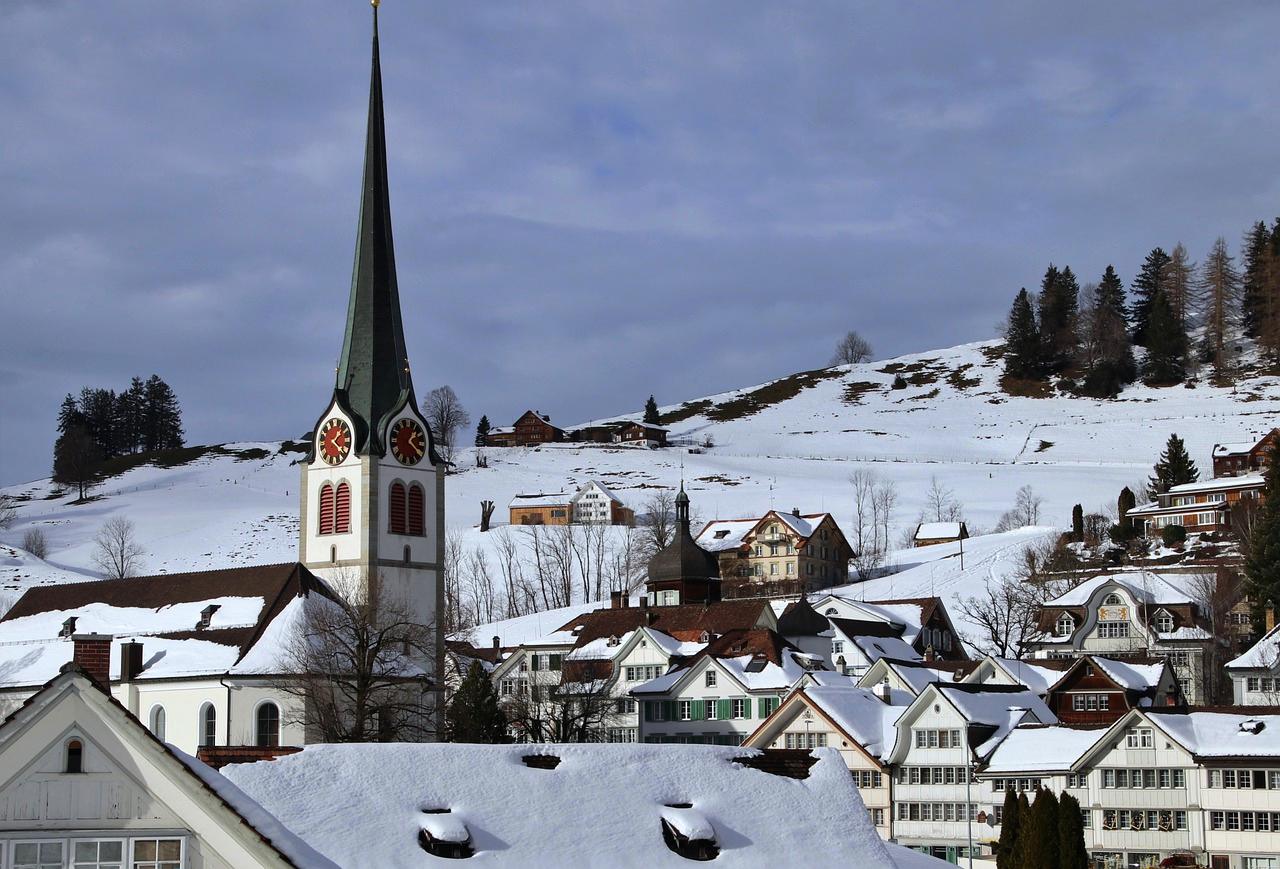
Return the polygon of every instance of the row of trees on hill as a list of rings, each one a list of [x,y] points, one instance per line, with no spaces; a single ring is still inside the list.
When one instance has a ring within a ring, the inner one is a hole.
[[[1126,296],[1123,281],[1109,264],[1098,281],[1082,286],[1070,267],[1048,266],[1037,294],[1022,289],[1015,298],[1006,323],[1005,373],[1018,380],[1046,380],[1054,374],[1069,378],[1081,394],[1109,398],[1140,377],[1151,386],[1179,384],[1201,364],[1211,365],[1216,379],[1228,379],[1234,367],[1237,343],[1242,336],[1254,339],[1267,358],[1280,362],[1280,220],[1270,228],[1260,220],[1246,232],[1238,263],[1224,237],[1216,239],[1202,263],[1197,264],[1181,242],[1168,252],[1158,246],[1148,253]],[[1139,366],[1133,347],[1146,348],[1145,358]]]
[[[118,393],[109,389],[84,387],[78,396],[67,394],[60,408],[57,424],[58,436],[54,443],[53,478],[56,483],[78,486],[80,500],[84,499],[87,489],[98,475],[104,461],[124,455],[149,454],[184,446],[181,408],[173,389],[156,374],[145,380],[134,376],[128,389]]]

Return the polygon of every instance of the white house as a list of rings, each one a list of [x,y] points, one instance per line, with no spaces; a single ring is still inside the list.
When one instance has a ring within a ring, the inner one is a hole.
[[[606,524],[611,525],[632,524],[634,517],[633,513],[616,494],[599,482],[592,480],[580,487],[569,500],[573,524]]]
[[[0,727],[0,864],[10,869],[286,869],[338,869],[335,865],[312,849],[208,767],[157,738],[80,667],[69,664],[21,705]]]
[[[1224,666],[1232,683],[1234,702],[1239,705],[1258,705],[1271,706],[1280,705],[1280,624],[1267,632],[1260,640],[1238,657]]]

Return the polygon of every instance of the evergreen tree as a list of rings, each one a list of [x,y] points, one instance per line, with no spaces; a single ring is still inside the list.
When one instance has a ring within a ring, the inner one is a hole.
[[[1029,816],[1024,816],[1018,850],[1020,861],[1016,866],[1040,869],[1058,869],[1058,801],[1052,791],[1041,789],[1036,791],[1034,803],[1030,807]]]
[[[1134,301],[1132,307],[1134,331],[1133,335],[1134,343],[1140,346],[1147,346],[1147,333],[1152,303],[1156,296],[1167,292],[1170,257],[1162,248],[1156,247],[1148,254],[1133,284]]]
[[[1093,292],[1087,318],[1085,340],[1086,370],[1081,390],[1083,394],[1095,397],[1114,397],[1123,387],[1136,379],[1137,368],[1128,332],[1128,314],[1125,304],[1123,284],[1112,266],[1108,265],[1100,282]]]
[[[487,445],[487,438],[490,432],[491,425],[486,415],[482,415],[477,426],[474,444],[477,447],[482,447]]]
[[[467,743],[500,743],[508,741],[507,720],[500,706],[492,681],[479,662],[473,661],[447,708],[445,715],[445,737],[447,741]]]
[[[53,477],[54,482],[66,485],[76,485],[78,489],[78,499],[83,501],[89,488],[93,485],[103,458],[96,442],[82,427],[72,426],[57,439],[54,446]]]
[[[84,417],[74,396],[68,392],[61,404],[58,417],[57,429],[60,434],[66,434],[71,428],[83,428],[85,423]]]
[[[1081,504],[1075,504],[1072,510],[1072,536],[1074,542],[1083,542],[1084,538],[1084,527],[1083,510]]]
[[[1043,376],[1041,339],[1029,296],[1024,287],[1016,296],[1010,311],[1005,336],[1006,341],[1004,362],[1006,375],[1020,379],[1037,379]]]
[[[1032,824],[1033,815],[1032,806],[1026,791],[1021,791],[1018,795],[1018,803],[1019,829],[1008,866],[1018,869],[1031,865],[1025,861],[1033,848],[1029,842],[1029,837],[1033,835]]]
[[[1261,264],[1260,285],[1258,336],[1259,343],[1272,360],[1280,360],[1280,218],[1277,218],[1271,230],[1268,244]]]
[[[1127,486],[1120,491],[1117,502],[1117,513],[1118,519],[1117,524],[1110,534],[1116,542],[1122,542],[1131,539],[1134,533],[1134,529],[1128,517],[1128,513],[1136,506],[1136,497],[1133,491]]]
[[[1170,435],[1165,449],[1154,466],[1154,474],[1149,479],[1149,486],[1152,494],[1162,494],[1168,491],[1171,487],[1198,481],[1198,469],[1188,453],[1182,440],[1175,434]]]
[[[1265,274],[1270,237],[1266,224],[1262,221],[1257,221],[1245,235],[1242,262],[1242,317],[1245,336],[1257,338],[1260,330],[1265,290]]]
[[[1006,789],[1001,818],[1001,831],[996,847],[997,869],[1021,869],[1014,861],[1016,857],[1020,835],[1022,814],[1017,792],[1015,788]]]
[[[146,400],[146,391],[144,382],[140,377],[134,376],[128,389],[118,394],[115,406],[115,428],[117,435],[117,446],[120,453],[136,453],[142,451],[145,447],[143,435]]]
[[[1253,625],[1261,626],[1265,624],[1264,612],[1268,606],[1280,606],[1280,461],[1275,461],[1273,457],[1265,472],[1261,503],[1249,541],[1248,552],[1245,561],[1245,570],[1254,604]]]
[[[182,447],[184,442],[180,407],[177,399],[171,388],[158,375],[154,374],[144,384],[144,392],[145,400],[142,417],[142,441],[145,452],[174,449]]]
[[[1145,342],[1148,352],[1144,367],[1144,381],[1153,386],[1172,385],[1180,382],[1185,378],[1188,337],[1177,319],[1166,294],[1158,290],[1150,302],[1145,330]]]
[[[643,423],[651,425],[660,425],[660,416],[657,404],[652,394],[648,399],[645,405],[643,419]]]
[[[1051,263],[1045,274],[1039,299],[1039,327],[1044,346],[1044,358],[1051,371],[1060,372],[1068,368],[1074,360],[1079,344],[1077,329],[1079,308],[1079,285],[1070,268],[1066,267],[1061,272]]]
[[[1058,807],[1058,869],[1089,869],[1090,861],[1085,841],[1084,830],[1080,803],[1073,795],[1063,792]]]
[[[83,418],[83,426],[85,431],[94,441],[103,458],[110,458],[117,455],[116,433],[114,428],[116,396],[112,390],[84,387],[81,392],[79,405]]]

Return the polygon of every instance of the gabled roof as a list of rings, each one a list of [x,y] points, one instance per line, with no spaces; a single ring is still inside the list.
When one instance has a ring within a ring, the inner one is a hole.
[[[906,707],[886,705],[870,691],[848,684],[833,686],[807,684],[791,694],[743,743],[750,747],[764,747],[801,712],[797,707],[811,708],[871,760],[881,764],[892,750],[897,734],[894,724]]]
[[[1030,718],[1045,724],[1056,724],[1057,719],[1038,694],[1022,686],[988,685],[977,685],[969,683],[934,683],[929,689],[948,699],[971,726],[970,743],[977,758],[986,758],[1012,729]],[[926,690],[916,702],[921,703],[928,695]]]
[[[509,508],[526,508],[568,506],[572,496],[566,493],[539,493],[535,494],[516,494],[509,503]]]
[[[1014,728],[996,748],[982,773],[987,774],[1069,772],[1080,758],[1093,749],[1109,731],[1109,726],[1087,727],[1073,727],[1061,725],[1025,724]]]
[[[1232,707],[1196,707],[1188,708],[1168,707],[1133,708],[1107,731],[1108,736],[1117,736],[1138,723],[1149,722],[1178,744],[1198,761],[1280,757],[1280,706],[1236,706]],[[1099,743],[1110,744],[1112,738]]]
[[[1037,659],[1031,660],[1002,658],[988,655],[984,662],[1002,672],[1014,682],[1025,686],[1043,696],[1061,679],[1064,672],[1076,665],[1077,659]],[[965,677],[965,681],[974,681],[976,669]]]
[[[279,666],[278,649],[270,655],[258,646],[280,644],[278,625],[297,620],[301,601],[314,592],[326,599],[333,595],[315,575],[297,562],[293,563],[34,587],[26,592],[0,621],[0,662],[10,662],[0,677],[0,684],[9,687],[39,685],[51,678],[68,655],[69,640],[59,636],[63,623],[74,618],[75,631],[111,634],[117,644],[129,639],[142,640],[147,664],[141,679],[227,672],[235,668],[269,673]],[[212,609],[209,629],[196,629],[203,612]],[[113,648],[111,667],[118,668],[119,657]]]
[[[1115,584],[1128,592],[1137,604],[1180,604],[1195,603],[1195,597],[1191,589],[1192,583],[1202,575],[1198,573],[1157,573],[1150,571],[1139,570],[1096,575],[1042,605],[1049,608],[1087,605],[1093,597],[1104,585]]]
[[[794,646],[772,630],[765,629],[731,630],[709,643],[694,656],[661,676],[634,688],[632,693],[647,694],[664,694],[678,689],[703,662],[712,661],[746,690],[787,690],[811,669],[800,662],[821,667],[821,662]]]
[[[918,525],[914,535],[914,540],[953,539],[959,539],[965,532],[965,526],[963,522],[926,522]]]
[[[1273,670],[1280,662],[1280,623],[1265,634],[1261,639],[1242,654],[1225,665],[1227,669],[1258,669]]]
[[[241,854],[255,860],[253,865],[291,867],[298,869],[339,869],[336,865],[315,850],[218,773],[196,759],[162,742],[94,679],[74,663],[67,663],[0,724],[0,754],[7,750],[60,703],[79,700],[87,707],[90,716],[76,722],[91,738],[94,727],[109,726],[122,741],[138,754],[134,762],[151,763],[168,772],[176,785],[181,788],[202,808],[210,822],[217,823],[228,844]],[[184,816],[183,820],[200,836],[203,818]],[[242,828],[252,833],[244,837]]]
[[[812,606],[803,594],[799,600],[789,603],[778,618],[778,632],[787,637],[816,636],[830,631],[831,625],[827,617],[819,614]]]
[[[780,521],[801,538],[802,543],[810,537],[831,513],[796,514],[792,512],[770,510],[761,517],[709,521],[695,537],[700,547],[711,552],[727,551],[741,547],[751,535],[757,533],[758,529],[767,522],[776,520]],[[839,532],[838,524],[833,521],[833,526]]]

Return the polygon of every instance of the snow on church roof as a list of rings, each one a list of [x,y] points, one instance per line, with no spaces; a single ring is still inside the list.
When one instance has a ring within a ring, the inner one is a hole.
[[[228,779],[304,841],[341,866],[411,866],[430,862],[418,844],[418,832],[432,816],[423,810],[445,810],[469,831],[477,860],[484,865],[522,867],[607,866],[683,867],[690,864],[663,844],[662,818],[670,805],[688,804],[714,831],[724,864],[742,868],[829,864],[836,853],[843,864],[890,869],[945,864],[898,862],[876,833],[843,761],[834,749],[819,749],[807,780],[785,778],[732,762],[757,751],[732,747],[630,744],[518,745],[412,744],[324,744],[266,763],[231,765],[221,770]],[[530,768],[521,758],[532,753],[559,757],[555,768]]]

